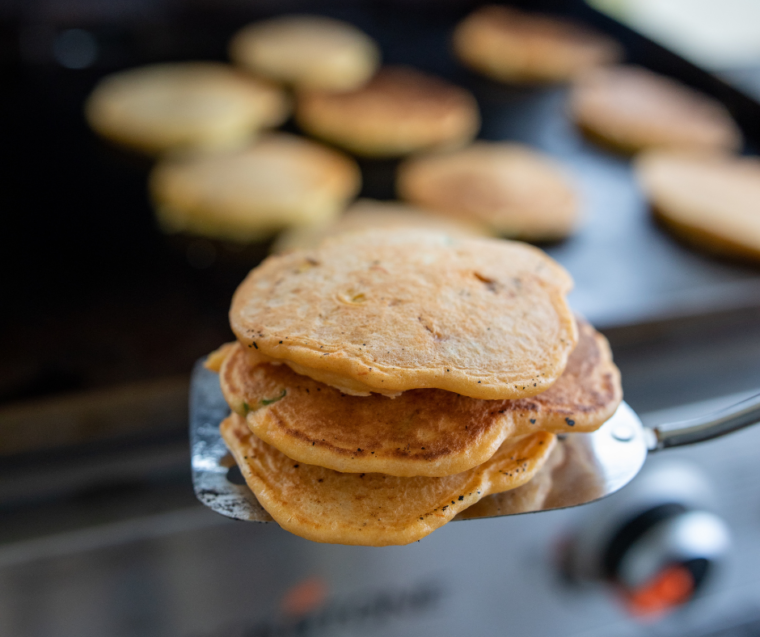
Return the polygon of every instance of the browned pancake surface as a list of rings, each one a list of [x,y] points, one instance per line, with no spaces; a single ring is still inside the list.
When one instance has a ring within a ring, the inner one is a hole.
[[[488,239],[454,239],[444,234],[419,230],[377,229],[366,232],[348,233],[325,241],[319,248],[272,256],[250,273],[234,295],[229,319],[238,339],[264,362],[282,361],[298,372],[357,396],[374,392],[392,395],[409,389],[438,388],[482,399],[519,398],[537,394],[551,386],[561,374],[578,337],[574,319],[565,297],[572,281],[564,269],[538,249],[518,243]]]
[[[441,211],[456,219],[482,223],[498,234],[512,238],[537,241],[557,240],[568,236],[578,223],[579,200],[575,189],[563,167],[549,156],[523,145],[514,143],[480,141],[460,150],[411,158],[400,165],[397,177],[398,196],[419,206]]]
[[[650,151],[637,157],[635,164],[637,174],[658,219],[676,235],[688,242],[710,252],[760,263],[760,161],[757,157],[705,156],[661,151]]]
[[[532,398],[512,401],[479,400],[440,390],[411,390],[392,400],[382,396],[358,397],[348,396],[331,387],[295,373],[285,365],[262,364],[252,367],[244,347],[238,344],[230,351],[221,369],[220,381],[225,396],[233,411],[246,417],[252,433],[288,456],[303,462],[346,472],[376,472],[399,476],[445,476],[467,470],[487,460],[507,438],[541,431],[560,432],[595,430],[613,414],[621,399],[619,374],[612,360],[606,340],[585,322],[579,322],[580,339],[562,376],[549,390]]]
[[[591,29],[563,18],[536,13],[525,12],[510,7],[493,5],[479,8],[462,21],[455,30],[453,41],[456,55],[469,67],[497,80],[508,82],[554,82],[570,80],[584,70],[619,61],[622,52],[620,46],[612,40]]]
[[[304,538],[319,542],[380,546],[409,543],[420,539],[448,522],[458,513],[487,495],[515,488],[530,480],[548,458],[556,441],[554,434],[540,433],[505,442],[489,461],[469,471],[442,478],[403,478],[374,473],[359,474],[342,473],[292,460],[250,433],[243,418],[234,414],[220,424],[221,434],[234,456],[249,486],[263,507],[285,529]]]
[[[476,101],[469,91],[443,80],[408,67],[385,67],[368,83],[358,90],[338,93],[309,91],[299,95],[295,116],[302,128],[311,134],[343,147],[357,154],[371,156],[395,156],[423,150],[434,150],[459,146],[471,140],[479,129],[480,119]]]
[[[724,106],[719,102],[672,79],[635,66],[621,66],[593,70],[583,75],[576,81],[572,90],[570,103],[573,116],[580,127],[594,138],[623,151],[634,152],[649,148],[661,148],[701,150],[711,149],[730,150],[738,149],[742,142],[741,132]]]

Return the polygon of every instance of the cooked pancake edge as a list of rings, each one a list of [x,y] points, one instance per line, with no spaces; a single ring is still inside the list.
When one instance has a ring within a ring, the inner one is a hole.
[[[539,470],[553,449],[556,439],[553,434],[539,433],[504,444],[492,459],[470,471],[443,478],[401,478],[379,474],[346,474],[293,461],[250,433],[242,417],[234,413],[220,424],[221,434],[236,460],[249,486],[261,504],[283,528],[297,535],[316,542],[373,546],[402,545],[419,540],[452,519],[457,513],[486,495],[515,488],[527,482]]]

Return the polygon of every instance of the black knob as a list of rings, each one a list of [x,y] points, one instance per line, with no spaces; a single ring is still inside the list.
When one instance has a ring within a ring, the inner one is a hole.
[[[627,488],[598,505],[591,505],[564,547],[562,564],[564,574],[575,583],[602,582],[613,586],[632,613],[651,617],[688,602],[709,580],[729,549],[730,542],[728,527],[718,516],[709,511],[712,499],[709,479],[696,467],[677,461],[652,465]]]
[[[679,502],[669,502],[647,508],[621,524],[608,543],[603,553],[602,562],[604,577],[616,586],[633,613],[650,615],[660,613],[689,601],[703,585],[729,547],[728,532],[724,523],[714,514],[698,510],[692,510]]]

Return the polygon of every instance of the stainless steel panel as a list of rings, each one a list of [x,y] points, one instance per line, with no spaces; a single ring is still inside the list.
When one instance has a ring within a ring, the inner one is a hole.
[[[611,590],[573,588],[562,581],[555,564],[558,547],[581,517],[594,517],[597,506],[625,502],[626,488],[600,503],[553,512],[448,525],[422,541],[406,547],[373,548],[320,545],[290,535],[273,524],[239,524],[199,507],[0,547],[0,634],[16,637],[183,637],[277,635],[412,635],[424,637],[513,635],[536,637],[550,634],[625,637],[698,635],[760,613],[760,554],[756,550],[760,517],[760,491],[756,455],[760,440],[757,427],[714,441],[653,456],[647,464],[676,457],[702,468],[720,495],[720,512],[733,531],[734,557],[694,605],[657,624],[656,628],[630,620]],[[646,424],[689,417],[731,403],[736,398],[644,418]],[[300,590],[303,613],[291,612]]]

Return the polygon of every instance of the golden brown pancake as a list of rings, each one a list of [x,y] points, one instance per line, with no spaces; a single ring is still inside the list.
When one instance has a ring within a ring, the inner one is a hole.
[[[515,488],[530,480],[550,455],[556,440],[553,434],[543,432],[507,441],[486,463],[463,473],[441,478],[403,478],[374,473],[343,473],[294,461],[257,438],[249,431],[243,418],[234,413],[220,424],[221,434],[235,458],[248,485],[267,512],[286,530],[310,540],[329,543],[380,546],[406,544],[419,540],[452,519],[458,513],[487,495]]]
[[[593,431],[611,417],[621,400],[619,373],[612,360],[606,339],[585,322],[579,322],[580,339],[560,379],[547,391],[529,399],[492,401],[475,399],[436,389],[410,390],[393,399],[378,395],[367,397],[348,396],[331,387],[295,373],[285,365],[262,364],[252,367],[245,348],[238,343],[233,347],[221,368],[220,381],[227,402],[236,413],[247,417],[248,426],[256,436],[295,460],[344,472],[375,472],[398,476],[445,476],[465,471],[486,461],[507,438],[545,431],[556,433]]]
[[[492,235],[484,225],[450,218],[435,212],[393,201],[380,201],[368,199],[360,199],[350,206],[340,218],[331,224],[316,226],[305,226],[290,228],[279,235],[272,248],[272,253],[278,253],[297,248],[315,248],[326,238],[348,232],[367,230],[373,228],[414,228],[440,231],[457,238],[487,236]]]
[[[86,102],[86,116],[91,127],[101,135],[115,142],[152,154],[176,148],[213,149],[238,145],[249,139],[262,129],[280,125],[290,113],[290,103],[282,90],[266,82],[251,77],[227,65],[207,62],[186,62],[146,66],[110,75],[100,81]]]
[[[539,241],[557,240],[568,236],[577,225],[579,203],[576,191],[562,167],[548,156],[521,144],[497,142],[477,142],[463,149],[411,158],[402,163],[398,170],[397,191],[400,198],[422,207],[438,210],[460,220],[485,224],[496,233],[512,238]]]
[[[242,243],[265,238],[286,227],[296,225],[325,223],[340,214],[348,200],[355,196],[360,186],[360,171],[353,160],[339,152],[307,139],[285,134],[269,134],[253,145],[225,152],[198,156],[167,156],[157,164],[150,177],[151,193],[160,223],[166,232],[185,232]]]
[[[570,106],[573,117],[582,130],[594,139],[619,150],[631,153],[650,148],[697,150],[737,150],[742,144],[741,132],[724,106],[717,101],[667,77],[633,66],[621,66],[590,71],[579,78],[574,84],[571,94]]]
[[[235,34],[230,44],[230,56],[233,61],[258,75],[290,85],[297,89],[315,89],[331,91],[346,91],[356,89],[368,81],[379,66],[380,52],[375,42],[360,30],[345,22],[321,16],[309,15],[287,15],[257,22],[245,27]]]
[[[565,270],[541,251],[523,244],[491,239],[454,239],[444,234],[420,230],[381,229],[346,234],[326,240],[319,248],[271,256],[245,278],[233,297],[229,320],[238,340],[262,362],[282,361],[298,372],[357,396],[374,392],[392,395],[412,389],[437,388],[477,398],[496,399],[528,397],[547,390],[560,376],[577,341],[576,323],[564,297],[573,283]]]
[[[496,80],[506,82],[566,82],[587,69],[618,62],[622,56],[622,49],[616,42],[589,28],[563,18],[521,11],[510,7],[492,5],[481,7],[464,19],[455,29],[453,42],[456,55],[467,66]]]
[[[296,106],[296,119],[300,126],[307,132],[359,155],[377,157],[394,157],[424,150],[437,150],[459,147],[473,139],[480,126],[480,117],[476,101],[469,91],[438,78],[407,67],[385,67],[367,84],[358,90],[340,93],[310,91],[299,94]]]
[[[651,151],[637,156],[635,164],[637,175],[659,221],[676,235],[689,243],[709,252],[725,256],[760,262],[760,160],[756,157],[705,156],[680,154],[663,151]]]
[[[556,469],[562,465],[565,460],[565,445],[559,439],[548,459],[530,481],[514,489],[488,496],[458,514],[456,519],[460,520],[518,514],[541,510],[549,497],[557,477]]]

